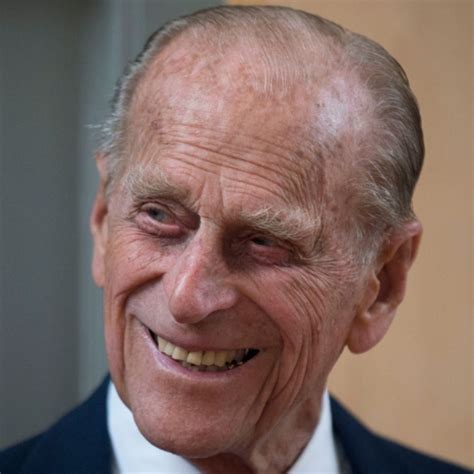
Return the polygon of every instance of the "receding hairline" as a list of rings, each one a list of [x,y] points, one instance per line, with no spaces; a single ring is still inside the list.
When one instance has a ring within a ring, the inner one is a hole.
[[[325,66],[310,64],[309,68],[319,77],[315,78],[307,74],[305,78],[309,81],[306,87],[294,78],[285,84],[279,84],[266,90],[251,90],[249,94],[262,95],[268,105],[277,95],[281,99],[281,91],[286,95],[282,100],[292,106],[296,106],[294,90],[301,96],[305,96],[310,100],[304,101],[299,98],[299,105],[305,118],[301,123],[310,142],[314,142],[313,152],[317,161],[319,145],[329,148],[325,140],[331,137],[333,145],[340,142],[344,145],[346,136],[355,135],[363,129],[362,133],[355,139],[364,139],[369,120],[371,96],[346,64],[345,65],[339,56],[333,61],[327,61]],[[160,88],[160,84],[168,83],[167,87],[176,88],[173,77],[185,84],[190,78],[182,74],[184,67],[191,71],[196,63],[207,63],[209,55],[192,54],[203,49],[193,41],[192,31],[184,30],[168,42],[151,58],[147,67],[137,83],[130,101],[128,112],[129,120],[133,117],[126,129],[131,130],[130,124],[138,117],[132,113],[141,113],[144,105],[148,107],[153,100],[162,100],[159,105],[161,111],[172,110],[174,104],[170,104]],[[222,71],[231,60],[224,55],[216,59],[211,55],[216,78],[220,78]],[[178,59],[188,44],[191,44],[191,56],[185,65],[178,65],[174,54],[178,54]],[[255,69],[266,70],[277,79],[281,78],[278,70],[267,65],[258,64]],[[246,54],[238,48],[249,48],[245,45],[229,45],[229,51]],[[207,37],[212,38],[212,32],[207,31],[200,40],[206,45]],[[228,88],[235,88],[235,83],[242,78],[235,75]],[[302,54],[297,60],[302,66],[308,58]],[[322,58],[328,56],[321,47],[317,54]],[[341,111],[339,106],[344,106],[349,110]],[[343,138],[341,132],[337,127],[344,128]],[[167,62],[171,62],[171,71],[168,67]],[[234,92],[241,97],[242,91]],[[334,149],[333,156],[338,158]],[[272,107],[277,105],[272,101]],[[358,121],[352,121],[355,116]],[[282,65],[277,60],[277,65]]]
[[[362,90],[363,86],[348,60],[343,46],[345,36],[352,33],[337,24],[309,13],[287,7],[271,6],[239,7],[223,7],[202,10],[182,19],[175,20],[154,34],[149,40],[141,56],[142,65],[133,79],[122,116],[122,144],[129,128],[132,105],[138,101],[140,95],[148,100],[152,85],[161,74],[171,72],[166,60],[180,48],[185,49],[188,44],[198,53],[193,61],[187,61],[187,65],[209,61],[208,56],[223,62],[228,61],[229,52],[239,55],[249,74],[254,73],[254,91],[273,94],[283,91],[289,94],[291,89],[307,90],[307,94],[321,80],[329,84],[334,83],[334,71],[343,72],[346,81],[351,81],[355,88]],[[273,31],[272,41],[262,34],[261,25],[267,33]],[[202,55],[203,47],[212,48],[210,55]],[[182,66],[175,63],[175,73],[180,75]],[[282,30],[290,33],[282,42]],[[159,97],[160,90],[155,88],[155,98]],[[326,134],[331,129],[321,127]],[[228,77],[230,83],[236,78]],[[316,21],[319,26],[310,25]]]
[[[239,72],[247,74],[247,79],[252,80],[255,91],[270,94],[296,86],[300,88],[309,87],[331,76],[335,70],[343,70],[346,77],[357,78],[357,74],[352,74],[353,65],[345,52],[343,37],[350,32],[333,23],[334,31],[330,30],[332,35],[324,36],[329,33],[308,28],[303,20],[310,21],[315,16],[303,12],[283,7],[264,7],[271,10],[290,12],[293,16],[284,19],[277,15],[274,19],[278,24],[273,25],[268,23],[261,24],[256,21],[250,24],[246,22],[250,18],[241,18],[235,22],[202,24],[198,23],[190,23],[171,36],[166,38],[152,51],[138,80],[133,94],[149,80],[156,80],[160,74],[171,74],[182,75],[186,68],[191,69],[194,65],[201,64],[220,67],[231,61],[237,62],[242,67]],[[261,35],[276,30],[271,39]],[[186,53],[176,58],[177,50]],[[296,20],[302,24],[292,24]],[[261,31],[262,25],[266,30]],[[260,11],[261,7],[254,7]],[[206,51],[211,54],[202,54]]]

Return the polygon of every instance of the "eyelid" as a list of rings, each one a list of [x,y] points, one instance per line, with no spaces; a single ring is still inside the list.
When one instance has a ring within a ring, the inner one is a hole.
[[[256,245],[264,247],[284,247],[284,246],[281,241],[274,237],[263,234],[259,234],[251,236],[250,236],[249,240]],[[269,244],[265,243],[260,244],[256,242],[258,240],[267,241],[268,243]]]
[[[264,230],[249,230],[244,236],[245,240],[251,241],[254,239],[258,239],[267,240],[271,242],[275,246],[280,246],[283,248],[288,248],[292,247],[291,243],[279,237]]]
[[[288,256],[287,261],[281,264],[285,265],[289,265],[296,262],[303,263],[308,261],[309,257],[308,253],[303,246],[297,243],[293,242],[289,242],[272,235],[269,235],[264,232],[257,234],[253,234],[256,236],[260,236],[267,238],[276,244],[272,246],[257,246],[260,248],[262,253],[266,251],[269,252],[276,252],[281,249],[282,252],[287,252]],[[248,240],[251,240],[252,236],[250,234]]]
[[[199,227],[200,219],[199,215],[189,209],[179,202],[170,199],[162,198],[150,198],[146,199],[142,199],[135,204],[135,214],[139,213],[146,204],[155,205],[164,209],[176,218],[177,222],[189,229],[195,230]]]
[[[144,211],[142,210],[152,209],[154,208],[162,210],[170,214],[174,214],[172,210],[168,209],[170,208],[164,204],[155,202],[145,202],[140,206],[139,210]]]
[[[289,247],[283,245],[278,241],[269,237],[263,236],[261,237],[269,240],[273,243],[269,245],[260,245],[251,240],[255,237],[250,237],[249,246],[250,255],[258,262],[264,265],[277,266],[287,266],[293,259],[293,253]]]
[[[185,231],[184,227],[180,220],[172,210],[167,206],[161,203],[149,201],[142,203],[137,203],[132,211],[130,215],[130,220],[143,231],[151,235],[162,238],[180,238]],[[163,223],[149,215],[148,211],[154,208],[163,212],[166,216]]]
[[[262,232],[260,233],[251,233],[245,238],[249,243],[264,250],[266,248],[269,250],[274,250],[279,249],[283,250],[290,251],[292,247],[289,243],[282,240],[275,236]],[[259,240],[259,239],[267,242],[260,244],[255,241]]]
[[[166,203],[160,200],[156,200],[149,198],[151,199],[141,199],[134,203],[132,210],[131,215],[138,215],[139,213],[147,210],[147,208],[151,208],[155,207],[161,209],[166,212],[175,217],[178,221],[179,219],[178,215],[172,207]]]

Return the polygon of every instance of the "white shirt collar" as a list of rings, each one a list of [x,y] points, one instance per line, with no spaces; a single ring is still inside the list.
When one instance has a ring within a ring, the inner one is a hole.
[[[138,429],[134,421],[132,413],[121,400],[112,382],[111,382],[108,389],[107,400],[107,424],[114,456],[113,467],[114,474],[143,473],[165,473],[194,474],[199,472],[195,467],[183,458],[158,448],[148,442]],[[332,428],[332,419],[328,394],[326,390],[323,397],[320,421],[311,439],[294,465],[290,468],[289,473],[296,474],[304,473],[319,474],[340,474],[340,461],[337,454],[336,444]]]
[[[323,396],[320,419],[315,431],[313,435],[294,465],[290,468],[289,473],[295,474],[299,473],[340,474],[339,464],[340,465],[336,448],[336,441],[333,433],[329,394],[326,389]]]

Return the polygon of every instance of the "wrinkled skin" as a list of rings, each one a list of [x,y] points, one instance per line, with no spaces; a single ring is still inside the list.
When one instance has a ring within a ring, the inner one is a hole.
[[[419,227],[416,223],[394,236],[376,261],[364,267],[353,258],[352,241],[348,232],[350,207],[344,184],[350,174],[355,131],[339,116],[338,147],[312,125],[330,120],[331,108],[323,108],[332,96],[346,103],[354,100],[350,85],[343,83],[334,95],[330,85],[317,85],[309,94],[297,89],[261,94],[245,86],[245,73],[230,59],[213,65],[191,60],[176,71],[181,52],[177,46],[156,62],[140,84],[131,105],[125,165],[121,177],[106,200],[103,185],[107,179],[103,156],[97,156],[102,182],[91,219],[95,243],[93,270],[96,283],[104,289],[106,344],[112,378],[123,401],[129,406],[142,433],[151,443],[186,457],[206,472],[222,472],[224,466],[234,472],[281,472],[289,467],[307,442],[318,421],[321,399],[329,372],[346,344],[355,352],[366,351],[382,337],[403,294],[406,273],[415,253]],[[164,364],[147,330],[188,349],[221,349],[258,348],[259,355],[239,368],[216,374],[190,372],[173,364]],[[265,210],[283,217],[278,235],[256,224],[251,217]],[[305,216],[306,227],[297,232],[291,216]],[[317,110],[309,105],[318,94],[321,99]],[[164,179],[171,192],[161,193]]]

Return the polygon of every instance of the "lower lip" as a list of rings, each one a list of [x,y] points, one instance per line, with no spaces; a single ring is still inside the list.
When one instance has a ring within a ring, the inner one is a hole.
[[[232,369],[211,372],[191,370],[186,368],[181,365],[181,361],[177,361],[166,355],[160,352],[147,327],[140,322],[139,322],[146,337],[147,343],[151,348],[155,360],[168,371],[178,372],[184,376],[194,379],[206,379],[210,380],[217,379],[223,380],[240,375],[245,369],[254,366],[253,362],[257,359],[261,352],[245,363]]]

